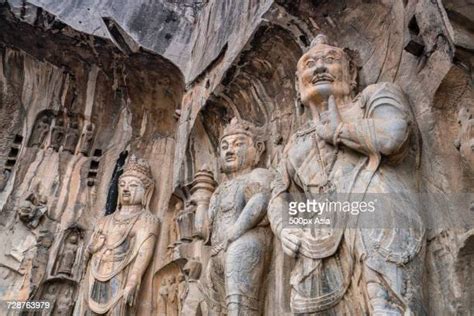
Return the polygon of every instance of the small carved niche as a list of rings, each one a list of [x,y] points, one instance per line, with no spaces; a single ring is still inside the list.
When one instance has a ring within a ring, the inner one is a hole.
[[[17,161],[17,159],[21,149],[21,145],[23,140],[23,136],[18,134],[16,134],[13,139],[11,147],[6,160],[5,163],[3,170],[2,178],[0,178],[0,191],[3,191],[9,179],[13,169]]]
[[[52,122],[55,116],[53,110],[44,110],[39,113],[36,118],[31,133],[28,144],[28,147],[36,147],[43,148],[47,137],[49,135]]]
[[[167,228],[164,232],[166,232],[166,236],[164,238],[167,245],[167,251],[166,255],[169,261],[173,260],[174,255],[175,251],[175,247],[182,243],[182,242],[179,236],[179,224],[178,219],[179,215],[183,212],[184,208],[183,200],[175,195],[173,194],[169,202],[168,207],[168,213],[163,220]]]
[[[8,154],[7,160],[5,162],[5,170],[8,170],[10,173],[15,165],[21,148],[21,144],[23,140],[23,136],[17,134],[13,139],[12,145]]]
[[[155,306],[157,315],[181,315],[182,303],[186,291],[187,285],[185,277],[182,270],[188,260],[185,259],[179,259],[168,264],[155,273],[153,280],[153,288],[157,290],[153,294],[155,302],[153,305]]]
[[[50,110],[44,110],[37,115],[28,143],[28,147],[37,147],[43,149],[47,146],[58,152],[62,150],[71,154],[81,154],[85,156],[89,155],[94,143],[94,137],[95,127],[93,123],[85,120],[81,114],[77,113],[65,113],[61,111],[57,112]],[[46,145],[46,140],[49,134],[49,143]]]
[[[86,157],[89,156],[91,150],[93,146],[94,140],[94,132],[95,128],[93,123],[87,122],[82,133],[79,148],[79,152]]]
[[[63,112],[58,112],[58,113],[53,121],[53,126],[51,130],[51,135],[50,139],[49,148],[52,148],[53,150],[58,152],[61,147],[63,144],[65,139],[66,127],[66,121],[65,116]]]
[[[39,297],[39,301],[47,301],[51,304],[48,310],[48,315],[72,315],[76,295],[77,287],[76,283],[71,281],[54,279],[46,282],[43,285]]]
[[[179,242],[192,242],[194,235],[194,221],[197,204],[194,200],[190,199],[191,200],[186,201],[184,208],[179,209],[176,215],[176,223],[177,223]]]
[[[49,270],[49,278],[62,278],[77,281],[79,281],[81,274],[81,258],[83,257],[84,243],[84,229],[78,226],[72,226],[60,233],[59,239],[59,243],[55,245],[54,250],[53,248],[51,257],[53,260],[49,265],[48,272]]]
[[[94,186],[96,182],[97,177],[100,164],[100,160],[102,155],[102,150],[100,149],[95,149],[93,156],[90,162],[89,168],[87,176],[87,185],[90,186]]]
[[[410,20],[408,24],[408,27],[410,36],[407,44],[406,44],[404,49],[411,54],[415,56],[419,57],[423,55],[425,49],[425,45],[423,40],[421,36],[420,35],[420,29],[417,22],[415,14]]]
[[[77,115],[71,114],[68,117],[68,126],[65,135],[63,150],[72,154],[75,154],[77,145],[78,145],[81,134],[82,126],[82,118]]]

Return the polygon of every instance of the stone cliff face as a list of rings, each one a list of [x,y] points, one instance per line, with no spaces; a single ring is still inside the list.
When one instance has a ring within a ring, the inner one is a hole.
[[[208,307],[199,287],[212,250],[193,229],[204,200],[225,180],[218,163],[220,138],[225,126],[235,117],[254,123],[267,149],[260,158],[259,167],[276,169],[293,134],[303,126],[308,116],[300,101],[294,78],[298,61],[317,34],[324,33],[347,52],[358,71],[357,92],[375,83],[387,82],[397,84],[407,97],[416,132],[410,156],[416,165],[417,189],[436,201],[420,212],[427,224],[424,277],[418,281],[422,284],[427,315],[474,314],[474,252],[472,190],[474,183],[473,126],[474,6],[467,1],[254,1],[211,0],[109,1],[5,1],[0,1],[0,185],[0,295],[3,300],[52,300],[54,308],[52,314],[72,314],[75,303],[82,294],[81,286],[87,266],[84,258],[94,225],[105,215],[114,213],[117,207],[118,179],[132,153],[149,161],[156,188],[149,207],[161,222],[151,262],[142,279],[137,302],[138,313],[144,315],[206,314]],[[290,281],[281,277],[289,268],[278,239],[274,238],[269,269],[263,281],[263,298],[260,309],[264,315],[282,315],[288,312]]]

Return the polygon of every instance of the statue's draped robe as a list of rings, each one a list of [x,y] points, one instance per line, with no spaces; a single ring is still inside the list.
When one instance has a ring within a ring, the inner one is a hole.
[[[92,242],[101,234],[106,237],[104,245],[96,252],[92,256],[84,281],[82,292],[83,296],[78,315],[95,315],[99,314],[114,315],[131,315],[132,311],[128,307],[123,296],[130,274],[130,270],[136,261],[141,247],[151,239],[155,242],[158,223],[157,218],[147,210],[143,210],[136,215],[126,220],[116,220],[114,214],[104,217],[97,225],[91,238]]]
[[[387,230],[383,230],[358,222],[357,216],[340,213],[326,215],[331,221],[331,228],[322,230],[315,227],[297,228],[302,241],[290,279],[291,289],[291,308],[294,313],[320,313],[332,315],[357,315],[367,313],[368,306],[360,298],[365,296],[361,279],[364,273],[360,263],[374,271],[391,287],[392,294],[411,307],[417,304],[413,289],[407,289],[407,281],[411,272],[421,276],[421,271],[405,269],[401,265],[408,265],[421,251],[424,238],[424,228],[418,214],[419,210],[413,194],[408,194],[407,198],[388,208],[378,209],[373,213],[374,219],[381,216],[390,223],[384,223]],[[403,173],[395,166],[406,157],[409,146],[409,128],[405,138],[398,144],[398,149],[391,156],[382,156],[376,142],[377,132],[370,119],[387,119],[384,111],[396,111],[399,118],[409,121],[410,113],[402,94],[396,86],[386,83],[368,86],[354,101],[350,110],[350,119],[364,121],[356,129],[371,137],[359,138],[372,152],[366,156],[343,145],[337,148],[320,139],[316,133],[314,125],[294,134],[286,147],[275,183],[269,210],[269,219],[276,234],[280,235],[288,209],[285,201],[313,199],[324,199],[333,193],[348,200],[356,200],[372,193],[413,192],[413,174]],[[402,228],[393,231],[392,227]],[[412,301],[408,303],[408,295]]]

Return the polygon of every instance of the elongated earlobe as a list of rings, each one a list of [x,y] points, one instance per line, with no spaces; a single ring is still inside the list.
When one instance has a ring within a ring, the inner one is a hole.
[[[151,202],[151,198],[153,194],[154,188],[154,187],[152,184],[146,191],[143,197],[142,204],[142,205],[145,209],[149,210],[149,207]]]
[[[254,162],[254,166],[256,166],[259,162],[262,155],[265,150],[265,145],[263,141],[256,141],[255,143],[255,147],[257,152],[256,153],[255,161]]]

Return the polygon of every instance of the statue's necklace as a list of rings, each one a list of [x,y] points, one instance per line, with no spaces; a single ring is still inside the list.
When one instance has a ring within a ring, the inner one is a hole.
[[[119,240],[114,241],[109,244],[107,242],[110,240],[106,240],[105,244],[105,248],[109,250],[114,249],[123,243],[123,242],[129,235],[136,222],[144,210],[143,209],[139,212],[138,212],[132,216],[127,217],[124,219],[117,219],[116,217],[121,215],[116,215],[115,213],[112,217],[112,225],[115,226],[122,226],[120,227],[126,226],[126,227],[123,233],[121,233],[121,238],[117,239]]]
[[[114,224],[124,225],[128,224],[139,216],[143,212],[143,208],[142,210],[129,214],[125,215],[121,214],[118,212],[113,214],[113,220]]]

